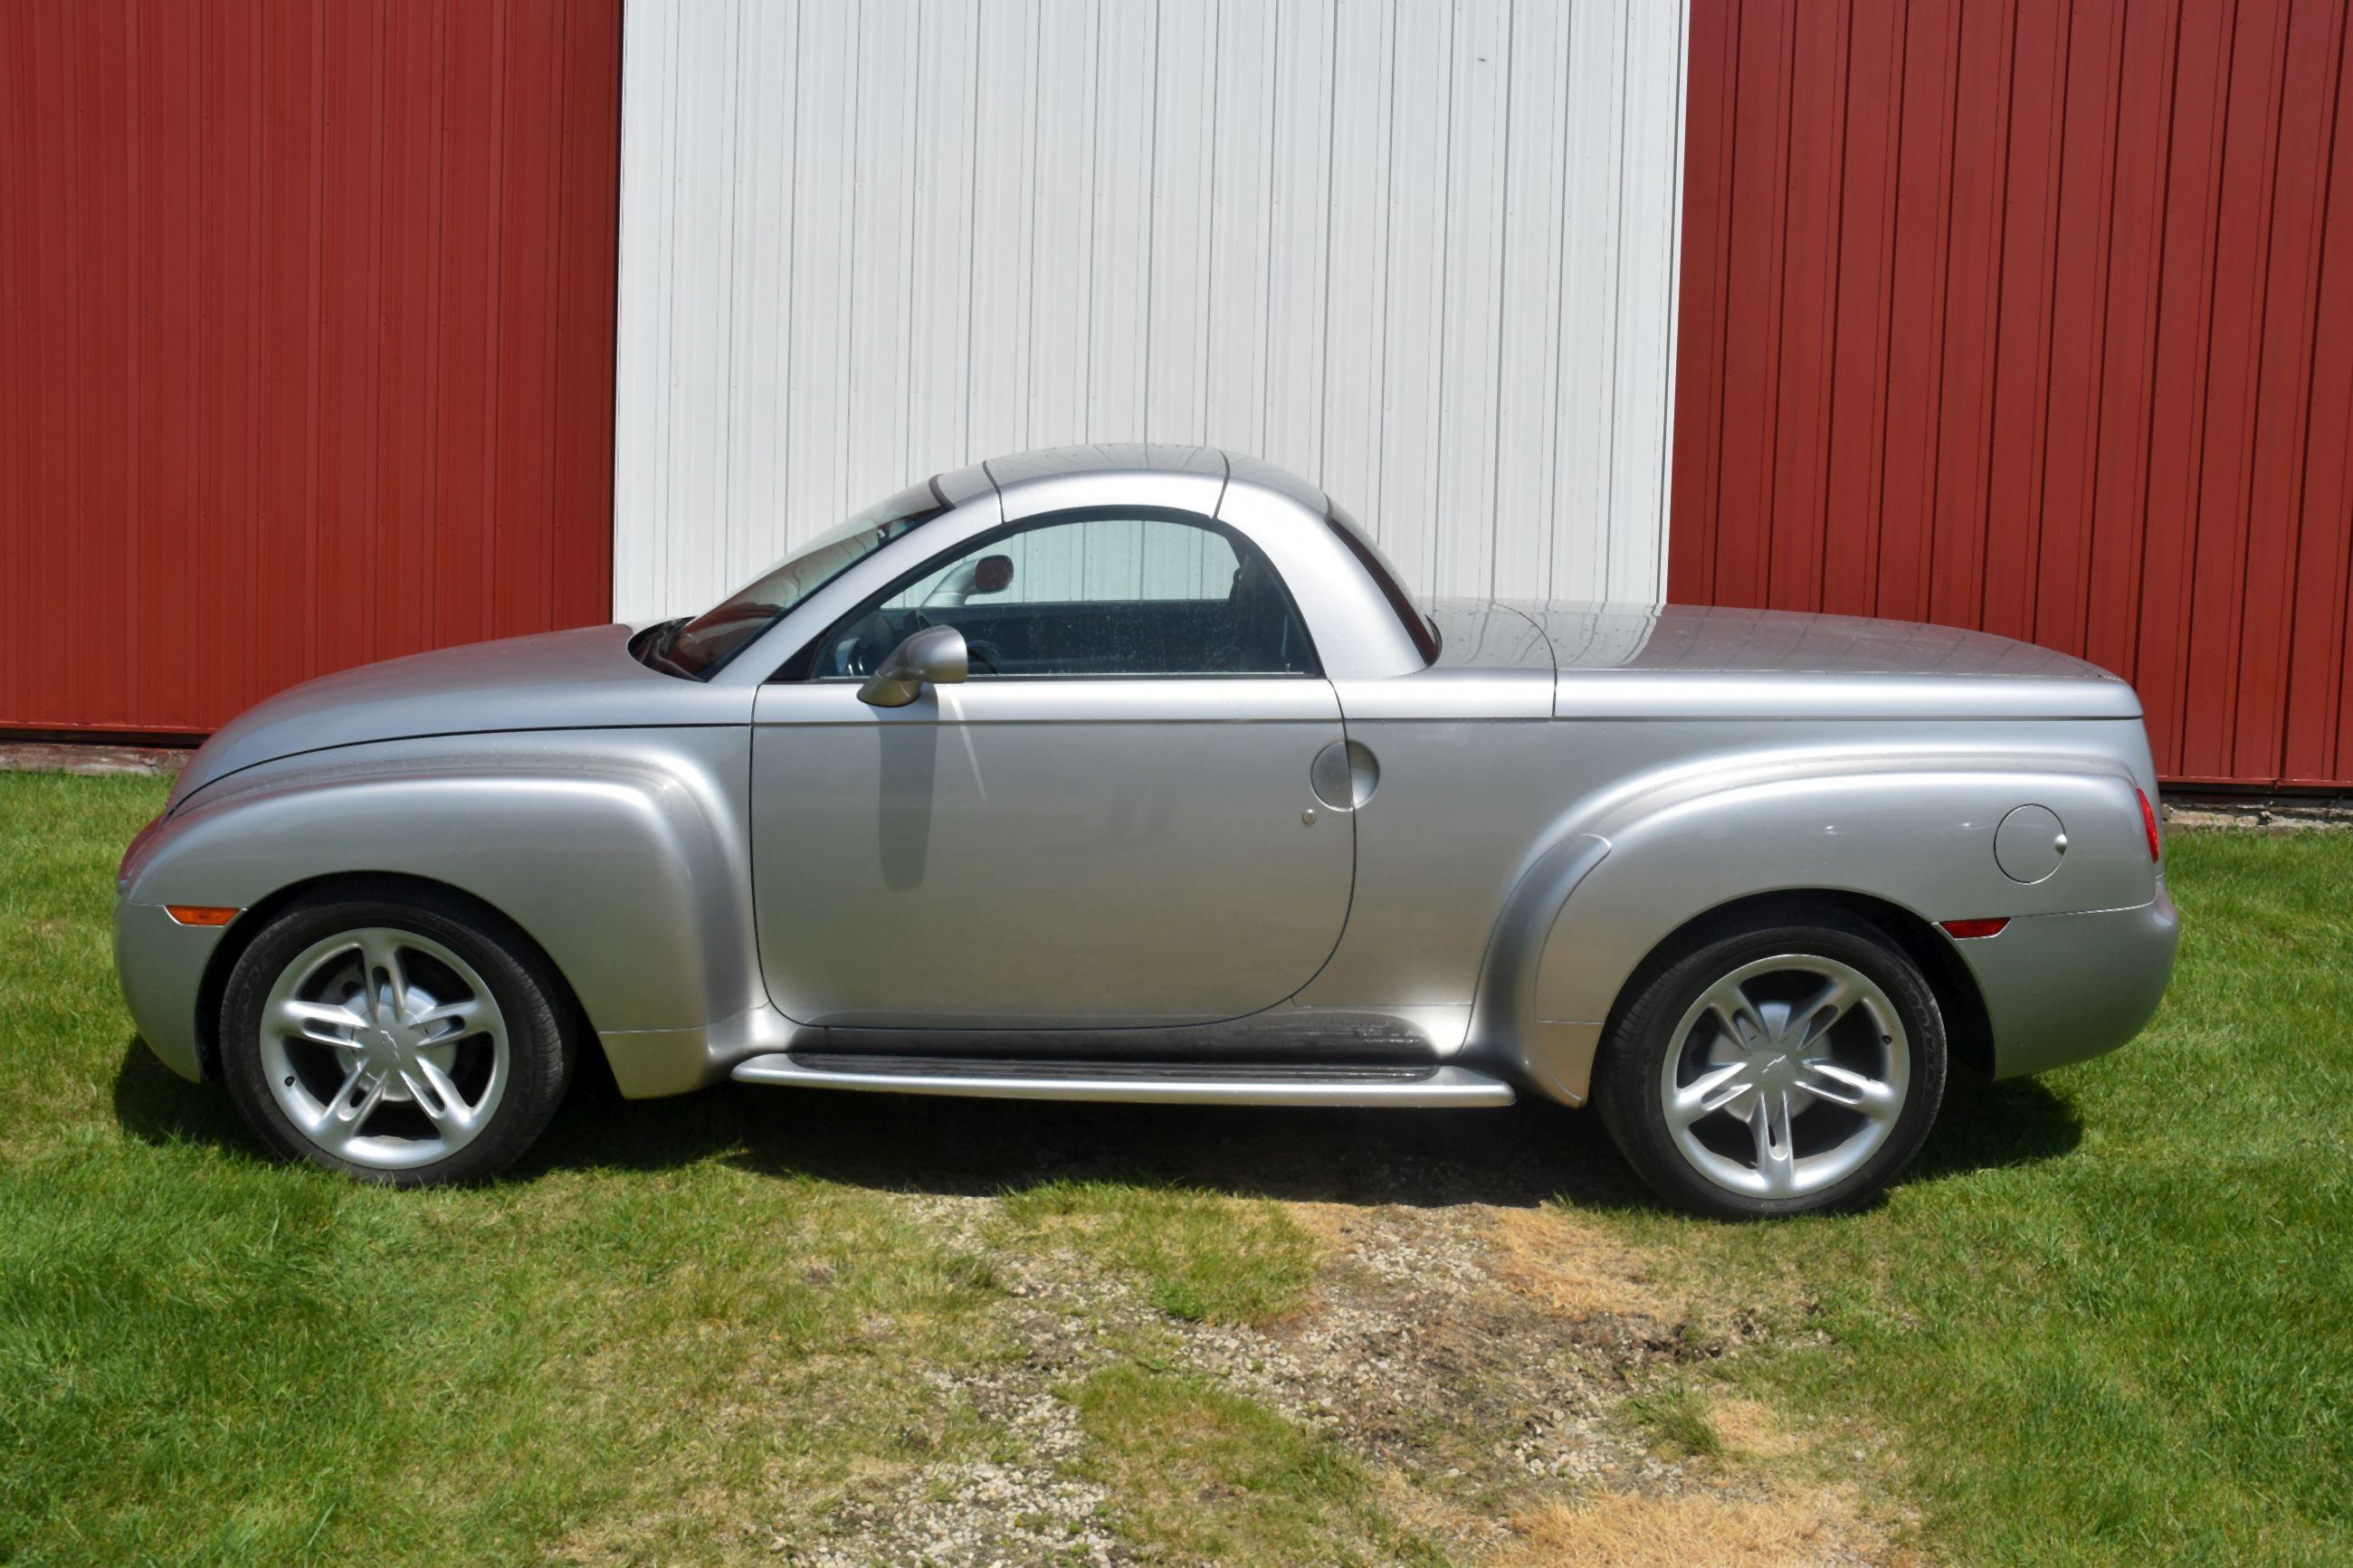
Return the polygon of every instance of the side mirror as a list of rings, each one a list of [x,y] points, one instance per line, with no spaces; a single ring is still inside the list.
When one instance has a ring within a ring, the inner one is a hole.
[[[925,684],[963,683],[968,676],[968,659],[965,638],[957,627],[934,625],[906,637],[858,691],[859,700],[879,708],[900,708],[913,702]]]

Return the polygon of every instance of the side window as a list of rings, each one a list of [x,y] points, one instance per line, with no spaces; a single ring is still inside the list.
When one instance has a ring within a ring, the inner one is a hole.
[[[1162,516],[1095,514],[1051,521],[973,546],[903,582],[843,620],[818,650],[811,672],[814,679],[861,678],[875,669],[902,639],[926,626],[955,626],[966,638],[972,680],[1013,678],[1313,674],[1317,666],[1287,594],[1270,564],[1249,544],[1203,522]]]

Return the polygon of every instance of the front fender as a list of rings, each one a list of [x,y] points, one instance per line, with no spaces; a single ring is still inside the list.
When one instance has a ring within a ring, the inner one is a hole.
[[[1481,1042],[1507,1055],[1536,1088],[1572,1103],[1583,1102],[1604,1026],[1629,976],[1675,931],[1710,910],[1757,894],[1811,890],[1858,894],[1897,906],[1928,922],[1988,916],[2028,916],[2146,907],[2158,896],[2130,772],[2105,758],[1985,757],[1963,765],[1952,757],[1784,757],[1641,781],[1566,826],[1558,842],[1599,841],[1546,923],[1525,919],[1498,938],[1541,943],[1532,962],[1505,944],[1489,959],[1489,981],[1515,963],[1534,975],[1511,988],[1482,983]],[[2071,845],[2059,870],[2041,884],[2023,885],[2005,876],[1993,857],[1994,831],[2010,810],[2028,803],[2050,807],[2064,823]]]
[[[462,737],[351,747],[254,769],[194,797],[139,846],[126,868],[117,930],[126,935],[121,961],[142,1032],[174,1066],[194,1055],[171,1045],[195,1029],[195,973],[167,946],[182,935],[159,910],[166,903],[252,908],[297,885],[343,874],[396,874],[442,882],[483,900],[522,927],[560,969],[600,1036],[700,1030],[760,1005],[742,791],[748,766],[748,731],[733,727]]]

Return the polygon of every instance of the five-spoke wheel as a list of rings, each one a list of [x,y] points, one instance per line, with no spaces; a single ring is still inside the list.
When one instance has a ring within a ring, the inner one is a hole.
[[[360,886],[296,900],[255,937],[232,972],[222,1011],[221,1062],[233,1096],[259,1135],[284,1152],[400,1184],[478,1178],[511,1161],[545,1126],[568,1075],[571,1049],[554,1002],[560,986],[531,944],[494,914],[428,888]]]
[[[1623,1007],[1595,1069],[1595,1098],[1605,1121],[1636,1168],[1664,1194],[1706,1213],[1747,1215],[1852,1206],[1876,1194],[1916,1152],[1941,1099],[1946,1055],[1942,1015],[1920,968],[1890,933],[1845,911],[1823,907],[1786,923],[1727,924],[1702,931]]]
[[[332,1155],[386,1170],[427,1164],[465,1148],[488,1123],[509,1080],[511,1050],[504,1019],[487,982],[451,948],[414,932],[377,925],[330,935],[305,949],[283,968],[265,1004],[259,1048],[273,1098],[304,1136]]]
[[[1676,1027],[1677,1044],[1662,1065],[1661,1086],[1666,1121],[1683,1156],[1703,1173],[1735,1193],[1787,1198],[1820,1191],[1845,1177],[1884,1143],[1901,1116],[1908,1079],[1909,1042],[1895,1006],[1878,985],[1852,966],[1830,958],[1791,953],[1755,960],[1723,976],[1691,1005]]]

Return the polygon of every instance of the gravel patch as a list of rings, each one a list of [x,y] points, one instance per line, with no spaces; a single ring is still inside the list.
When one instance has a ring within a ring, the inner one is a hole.
[[[1764,1311],[1711,1302],[1710,1321],[1729,1325],[1702,1331],[1646,1279],[1600,1277],[1640,1266],[1640,1256],[1621,1249],[1572,1263],[1569,1291],[1546,1290],[1528,1273],[1530,1212],[1482,1203],[1355,1205],[1308,1200],[1283,1205],[1325,1246],[1313,1302],[1290,1319],[1260,1327],[1182,1321],[1159,1311],[1135,1285],[1074,1247],[991,1253],[1014,1356],[975,1372],[934,1374],[942,1400],[965,1400],[1020,1455],[1015,1463],[943,1458],[834,1510],[820,1539],[777,1544],[785,1561],[815,1564],[1126,1563],[1148,1560],[1113,1532],[1110,1492],[1085,1476],[1084,1436],[1065,1394],[1092,1373],[1139,1354],[1155,1370],[1190,1373],[1259,1402],[1350,1452],[1375,1478],[1390,1510],[1461,1561],[1524,1559],[1568,1509],[1611,1497],[1752,1510],[1769,1501],[1780,1519],[1800,1516],[1817,1494],[1829,1518],[1816,1552],[1786,1561],[1885,1562],[1882,1537],[1856,1526],[1853,1501],[1742,1472],[1736,1464],[1661,1452],[1618,1408],[1628,1396],[1679,1368],[1736,1353],[1763,1336]],[[924,1193],[905,1196],[911,1211],[965,1247],[984,1247],[994,1198]],[[1581,1233],[1563,1220],[1557,1245],[1574,1250]]]
[[[1030,1358],[1014,1365],[957,1375],[935,1371],[925,1375],[943,1401],[964,1400],[1025,1453],[1020,1463],[958,1459],[925,1466],[879,1494],[848,1500],[828,1521],[828,1536],[812,1542],[774,1542],[784,1562],[820,1568],[865,1568],[875,1563],[1124,1563],[1134,1561],[1106,1527],[1109,1489],[1072,1474],[1083,1440],[1074,1411],[1053,1389],[1055,1363],[1075,1364],[1065,1337],[1048,1331]]]

